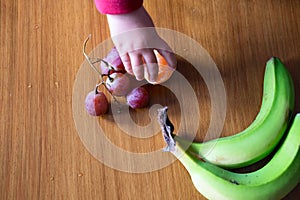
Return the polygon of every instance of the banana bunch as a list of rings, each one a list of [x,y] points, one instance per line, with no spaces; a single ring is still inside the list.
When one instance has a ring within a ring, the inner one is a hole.
[[[267,62],[265,72],[264,79],[263,96],[260,110],[256,118],[250,126],[241,132],[233,135],[233,136],[221,138],[202,143],[192,143],[178,136],[176,139],[179,143],[187,145],[191,144],[188,150],[198,155],[207,161],[219,166],[227,168],[238,168],[250,165],[260,160],[269,154],[275,147],[283,136],[288,124],[294,108],[294,92],[293,83],[290,74],[278,58],[272,58]]]
[[[236,200],[245,199],[280,199],[287,195],[300,181],[300,114],[296,115],[292,122],[291,121],[294,105],[294,89],[290,74],[278,58],[271,58],[267,63],[265,72],[263,98],[262,102],[261,109],[253,123],[245,130],[232,136],[217,139],[201,143],[191,142],[173,134],[174,128],[167,115],[167,107],[158,110],[158,119],[161,126],[163,135],[165,140],[168,145],[166,150],[171,152],[184,166],[190,174],[193,183],[197,190],[204,196],[209,199],[215,199],[219,200],[224,199]],[[238,168],[248,166],[262,159],[271,153],[277,146],[279,146],[271,160],[263,167],[255,171],[248,173],[236,173],[225,168]]]

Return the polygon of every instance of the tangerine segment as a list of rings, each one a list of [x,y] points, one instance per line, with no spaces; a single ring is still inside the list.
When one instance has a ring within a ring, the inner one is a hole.
[[[158,76],[155,82],[151,81],[150,82],[150,77],[147,69],[145,67],[144,73],[144,77],[149,83],[154,84],[160,84],[168,80],[171,76],[174,71],[174,69],[169,66],[166,60],[158,51],[154,49],[154,53],[156,57],[158,64],[159,67]]]

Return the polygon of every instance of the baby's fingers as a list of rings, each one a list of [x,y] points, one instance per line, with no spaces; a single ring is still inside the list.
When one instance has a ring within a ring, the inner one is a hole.
[[[139,81],[144,79],[144,65],[142,57],[142,55],[133,53],[130,53],[129,55],[131,63],[133,73],[135,76],[138,81],[139,79]]]
[[[150,81],[153,82],[155,82],[157,78],[158,74],[158,66],[156,57],[153,51],[151,50],[147,52],[148,53],[143,54],[144,62],[145,60],[146,65],[144,70],[148,70],[147,71],[150,77]]]
[[[128,71],[126,72],[133,75],[133,73],[131,61],[129,56],[127,52],[126,54],[121,55],[121,59],[126,71]]]

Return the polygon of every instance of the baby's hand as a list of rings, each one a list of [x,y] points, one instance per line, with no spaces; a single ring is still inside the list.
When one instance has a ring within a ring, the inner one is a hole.
[[[175,69],[176,67],[176,58],[171,49],[168,45],[164,40],[160,38],[155,30],[152,20],[146,11],[143,7],[142,7],[137,10],[127,14],[113,15],[107,15],[108,21],[113,42],[117,49],[121,57],[123,63],[127,72],[135,76],[137,80],[144,80],[144,70],[147,70],[150,76],[150,81],[154,82],[157,78],[158,70],[158,66],[156,57],[153,51],[155,48],[167,61],[169,66]]]

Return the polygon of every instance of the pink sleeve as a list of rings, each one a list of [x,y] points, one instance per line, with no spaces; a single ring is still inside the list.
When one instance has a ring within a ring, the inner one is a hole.
[[[105,14],[123,14],[128,13],[137,9],[142,6],[143,2],[143,0],[94,0],[96,7],[100,13]]]

